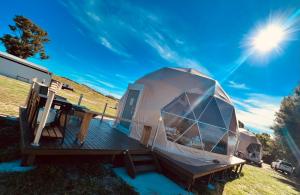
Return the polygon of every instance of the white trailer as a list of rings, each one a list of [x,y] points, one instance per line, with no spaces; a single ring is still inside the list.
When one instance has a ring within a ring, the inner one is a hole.
[[[29,83],[32,83],[32,79],[37,77],[37,81],[44,84],[49,85],[51,80],[52,74],[51,72],[50,72],[45,68],[25,60],[9,54],[8,53],[0,52],[0,75],[2,75],[19,80]]]

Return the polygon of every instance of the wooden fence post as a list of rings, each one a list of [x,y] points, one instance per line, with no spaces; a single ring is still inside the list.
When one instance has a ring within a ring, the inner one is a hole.
[[[80,106],[83,96],[83,94],[80,94],[79,101],[78,102],[78,106]]]
[[[104,115],[106,111],[108,103],[105,103],[105,106],[103,111],[102,114],[100,122],[102,123]]]

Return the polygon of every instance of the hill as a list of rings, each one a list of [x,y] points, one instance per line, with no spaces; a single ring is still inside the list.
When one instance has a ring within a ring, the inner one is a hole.
[[[85,85],[76,82],[66,78],[54,75],[52,79],[55,79],[71,86],[75,90],[73,91],[65,90],[61,90],[58,95],[65,96],[72,104],[77,104],[81,93],[84,95],[82,100],[81,105],[85,106],[90,109],[98,112],[102,112],[104,108],[105,103],[108,103],[108,107],[106,112],[106,114],[116,116],[116,107],[119,100],[108,97]],[[0,92],[1,96],[0,103],[0,115],[18,116],[18,110],[19,106],[24,105],[29,91],[30,85],[27,83],[3,76],[0,75]]]

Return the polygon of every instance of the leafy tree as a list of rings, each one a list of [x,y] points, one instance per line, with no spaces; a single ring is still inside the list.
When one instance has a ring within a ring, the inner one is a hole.
[[[256,134],[256,136],[259,140],[262,145],[263,153],[263,161],[270,164],[272,162],[278,159],[282,159],[285,154],[286,151],[284,147],[278,139],[279,138],[272,138],[269,134],[263,133],[261,134]]]
[[[281,103],[280,110],[276,113],[276,117],[274,126],[272,127],[274,130],[278,140],[283,144],[285,152],[283,157],[297,164],[299,172],[300,166],[300,84],[295,90],[293,94],[287,97],[285,97]]]
[[[35,54],[39,54],[41,59],[47,59],[50,57],[45,53],[44,44],[45,43],[49,42],[48,34],[44,30],[27,18],[22,16],[15,16],[14,21],[16,25],[9,25],[10,30],[13,32],[13,35],[9,34],[4,34],[3,37],[0,37],[0,41],[4,44],[7,52],[18,57],[25,59],[34,56]]]

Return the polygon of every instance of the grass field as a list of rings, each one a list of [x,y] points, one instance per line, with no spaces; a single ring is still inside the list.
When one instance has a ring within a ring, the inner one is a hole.
[[[67,98],[72,104],[77,104],[81,93],[84,95],[82,100],[81,105],[85,106],[90,109],[98,112],[102,112],[104,108],[105,103],[108,103],[108,107],[105,114],[116,116],[116,110],[117,100],[112,99],[105,96],[97,92],[86,86],[82,85],[61,77],[55,76],[53,78],[69,85],[74,88],[74,92],[67,90],[62,90],[57,94]],[[0,114],[4,115],[13,116],[18,116],[18,112],[19,106],[24,105],[26,100],[30,85],[26,83],[0,75]]]
[[[296,183],[290,178],[269,168],[269,165],[267,165],[263,168],[260,168],[249,165],[245,165],[243,169],[243,177],[240,178],[227,183],[224,188],[223,194],[230,195],[242,195],[246,194],[257,195],[263,194],[268,195],[273,195],[300,194],[300,190],[299,188],[300,182]]]

